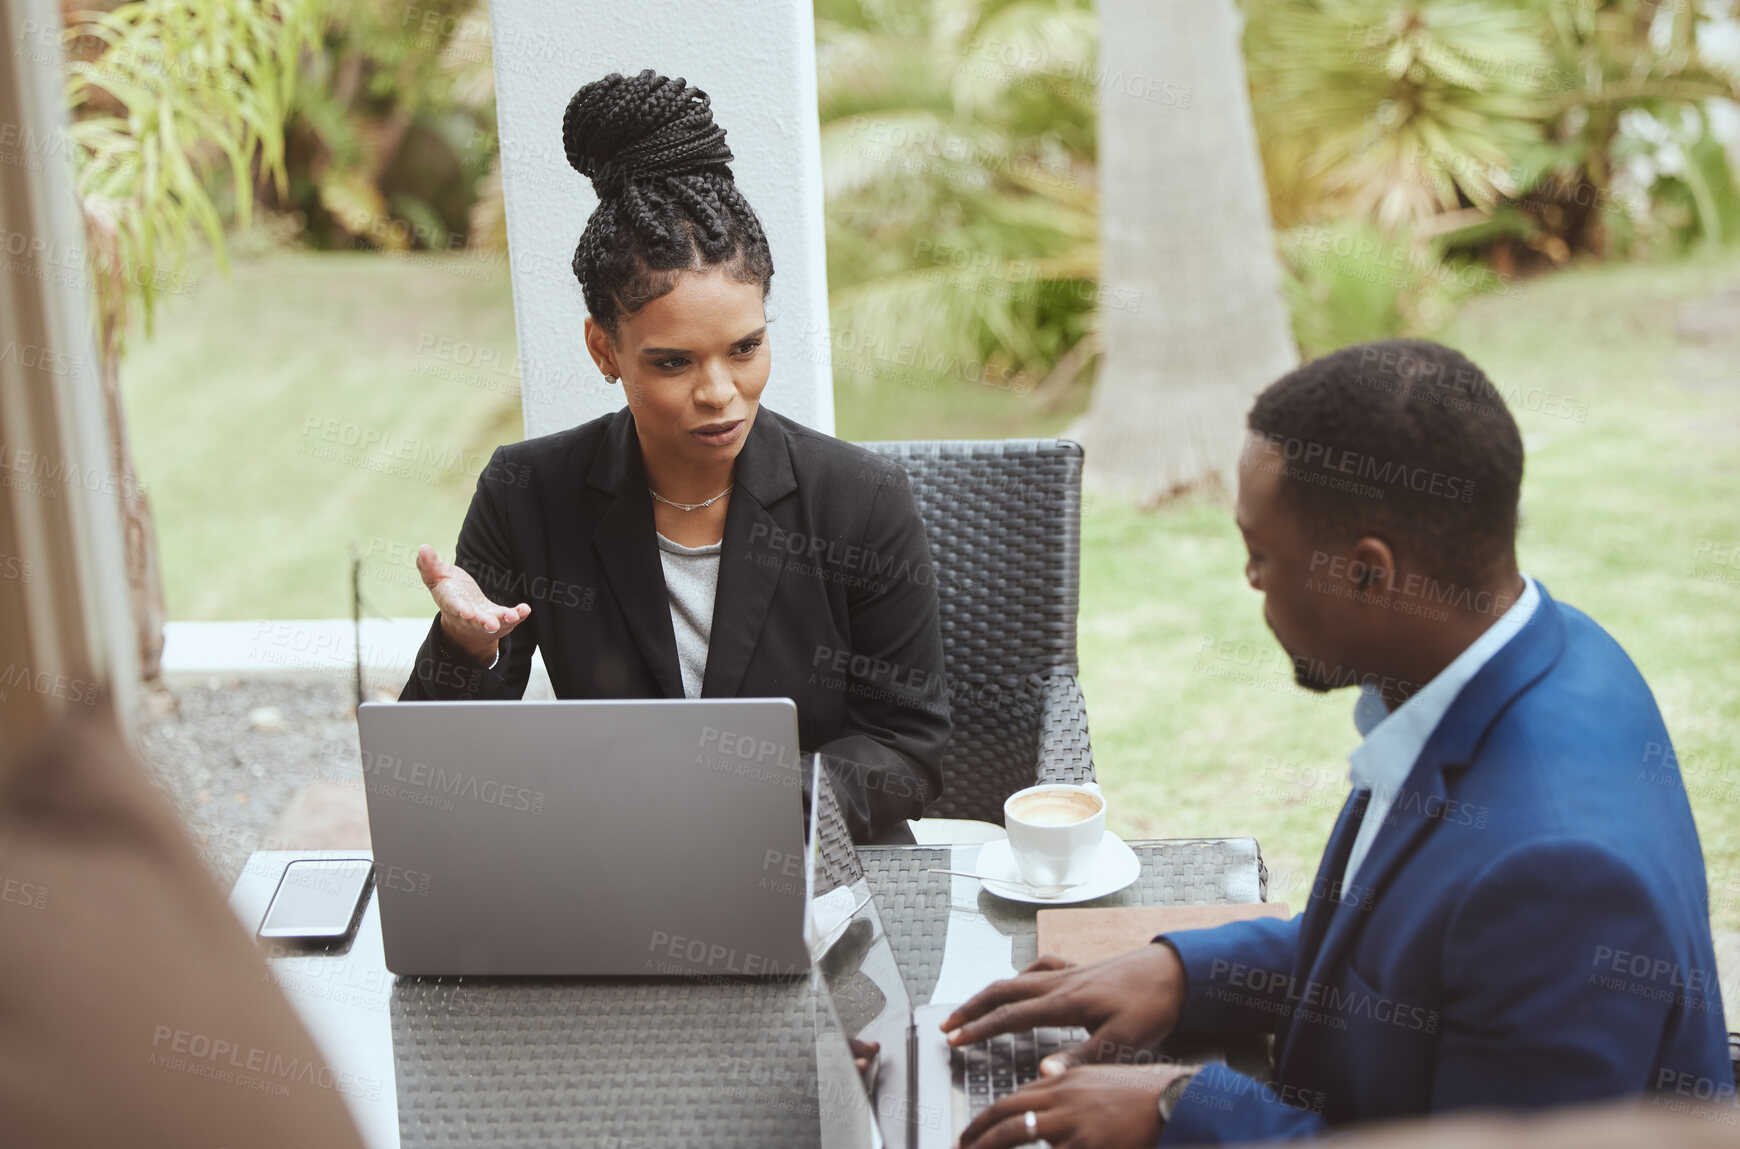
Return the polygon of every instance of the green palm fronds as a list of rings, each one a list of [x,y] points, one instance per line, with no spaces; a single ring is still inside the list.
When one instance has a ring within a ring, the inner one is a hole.
[[[1096,24],[1089,4],[1056,0],[942,0],[930,7],[827,3],[818,7],[817,48],[834,362],[837,376],[861,387],[894,380],[926,388],[965,381],[1027,391],[1093,328],[1098,261],[1093,145]]]
[[[1246,50],[1274,217],[1285,226],[1332,218],[1370,218],[1391,233],[1423,225],[1429,232],[1457,223],[1469,205],[1485,216],[1476,229],[1490,236],[1486,222],[1504,218],[1511,233],[1532,215],[1513,206],[1528,196],[1548,205],[1567,192],[1575,205],[1631,203],[1611,193],[1612,157],[1622,115],[1635,108],[1663,117],[1711,98],[1740,96],[1733,78],[1712,70],[1698,56],[1698,28],[1705,17],[1698,4],[1635,0],[1247,0]],[[1599,246],[1599,226],[1586,211],[1549,211],[1524,228],[1526,241],[1562,263],[1571,246]]]
[[[963,39],[970,62],[956,71],[952,88],[954,107],[967,116],[982,110],[992,115],[1012,92],[1023,90],[1042,92],[1093,80],[1099,33],[1098,21],[1090,9],[1057,4],[1051,0],[1023,0],[986,15]]]
[[[493,51],[487,6],[482,0],[346,0],[322,0],[331,6],[330,28],[322,46],[308,61],[290,136],[297,143],[302,179],[294,204],[309,217],[308,237],[321,246],[364,246],[388,250],[450,247],[475,194],[475,182],[486,174],[495,145],[493,127]],[[468,185],[457,191],[395,173],[410,140],[434,138],[466,170]]]
[[[320,42],[325,21],[322,0],[212,0],[195,6],[171,0],[137,0],[110,11],[85,13],[67,33],[69,40],[88,38],[100,46],[95,55],[69,63],[67,102],[76,115],[69,128],[78,192],[87,224],[104,356],[119,356],[134,303],[142,306],[148,332],[158,296],[182,289],[185,256],[195,230],[202,231],[226,270],[222,216],[212,193],[220,166],[229,170],[235,212],[242,226],[249,224],[256,176],[274,181],[282,194],[286,185],[283,127],[295,100],[299,55]]]
[[[1247,36],[1254,109],[1264,142],[1265,166],[1278,192],[1277,217],[1289,220],[1320,212],[1373,218],[1390,231],[1461,206],[1459,194],[1483,209],[1518,191],[1512,170],[1522,149],[1543,139],[1543,108],[1571,80],[1556,69],[1537,15],[1512,3],[1481,0],[1285,0],[1257,5]]]

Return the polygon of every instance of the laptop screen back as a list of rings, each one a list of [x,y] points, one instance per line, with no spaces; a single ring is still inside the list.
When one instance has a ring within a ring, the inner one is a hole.
[[[805,971],[801,774],[795,706],[789,699],[366,703],[358,709],[363,767],[387,967],[399,975],[787,975]]]

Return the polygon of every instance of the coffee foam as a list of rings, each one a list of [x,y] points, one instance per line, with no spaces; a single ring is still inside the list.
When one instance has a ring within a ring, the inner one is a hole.
[[[1094,817],[1102,808],[1102,804],[1089,793],[1062,791],[1047,791],[1024,796],[1011,805],[1011,812],[1022,821],[1033,825],[1056,826],[1073,824]]]

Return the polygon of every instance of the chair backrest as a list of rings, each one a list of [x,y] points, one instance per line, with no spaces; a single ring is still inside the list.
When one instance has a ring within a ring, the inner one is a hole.
[[[1052,675],[1076,675],[1082,447],[1066,439],[869,442],[862,446],[899,462],[907,473],[925,526],[937,576],[941,624],[954,730],[944,761],[945,790],[930,815],[979,818],[1001,824],[1004,797],[1035,782],[1045,684]]]

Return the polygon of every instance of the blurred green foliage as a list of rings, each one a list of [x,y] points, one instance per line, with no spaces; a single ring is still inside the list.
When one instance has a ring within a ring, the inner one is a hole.
[[[486,2],[478,0],[327,0],[331,24],[318,50],[305,57],[294,117],[286,129],[293,180],[277,208],[301,221],[304,243],[318,248],[409,249],[447,250],[467,246],[479,200],[499,195],[499,182],[488,182],[497,156],[491,42]]]
[[[1358,338],[1438,331],[1462,298],[1588,257],[1643,257],[1732,242],[1740,227],[1734,160],[1712,132],[1710,102],[1740,96],[1733,64],[1709,58],[1704,32],[1733,5],[1712,0],[1241,0],[1252,105],[1298,338],[1309,354]],[[915,414],[989,399],[1047,416],[1080,407],[1097,359],[1099,209],[1096,165],[1097,43],[1107,33],[1091,0],[814,0],[834,369],[843,394],[903,387]],[[505,238],[486,0],[303,0],[321,10],[326,31],[300,64],[283,157],[288,179],[258,193],[313,247],[399,250],[501,246]]]
[[[1440,332],[1469,295],[1513,292],[1519,279],[1587,257],[1661,255],[1734,238],[1740,215],[1731,158],[1711,133],[1706,102],[1737,95],[1735,76],[1703,59],[1699,46],[1707,6],[1681,0],[1244,0],[1247,70],[1288,298],[1302,350],[1311,356],[1361,339]],[[818,0],[816,11],[835,373],[842,394],[900,385],[912,395],[992,385],[1057,406],[1094,366],[1096,339],[1095,52],[1103,30],[1088,4],[1074,0]],[[915,406],[911,434],[938,404],[928,395]]]
[[[1711,133],[1707,102],[1736,96],[1736,78],[1703,59],[1698,44],[1709,14],[1689,0],[1246,0],[1248,73],[1297,336],[1307,356],[1370,337],[1435,334],[1451,319],[1456,301],[1472,293],[1512,290],[1520,276],[1569,265],[1578,256],[1647,256],[1730,240],[1740,208],[1730,157]]]
[[[1370,221],[1354,218],[1301,225],[1277,234],[1285,292],[1301,354],[1308,359],[1343,346],[1404,333],[1426,335],[1439,333],[1454,316],[1456,305],[1474,291],[1509,289],[1490,269],[1471,261],[1446,259],[1438,244],[1417,241],[1406,231],[1387,233]]]
[[[1518,5],[1447,0],[1396,4],[1389,0],[1250,0],[1246,37],[1247,67],[1275,220],[1282,226],[1334,216],[1370,217],[1388,233],[1470,202],[1488,211],[1502,195],[1517,190],[1510,172],[1521,149],[1540,140],[1539,93],[1561,83],[1531,12]]]
[[[71,113],[67,134],[90,257],[95,327],[105,373],[111,374],[138,314],[149,334],[161,295],[190,292],[183,270],[188,247],[197,234],[207,239],[221,269],[226,266],[224,234],[226,216],[247,227],[252,215],[255,183],[287,188],[288,172],[281,126],[294,108],[301,56],[323,35],[324,11],[321,0],[217,0],[192,6],[168,0],[145,0],[76,14],[61,37],[68,55],[66,101]]]
[[[833,359],[838,386],[847,390],[899,385],[916,390],[984,388],[1051,399],[1086,368],[1085,357],[1065,355],[1094,329],[1098,261],[1092,68],[1098,27],[1088,0],[942,0],[926,5],[877,0],[819,0],[815,9]],[[1060,360],[1072,375],[1046,382]]]

